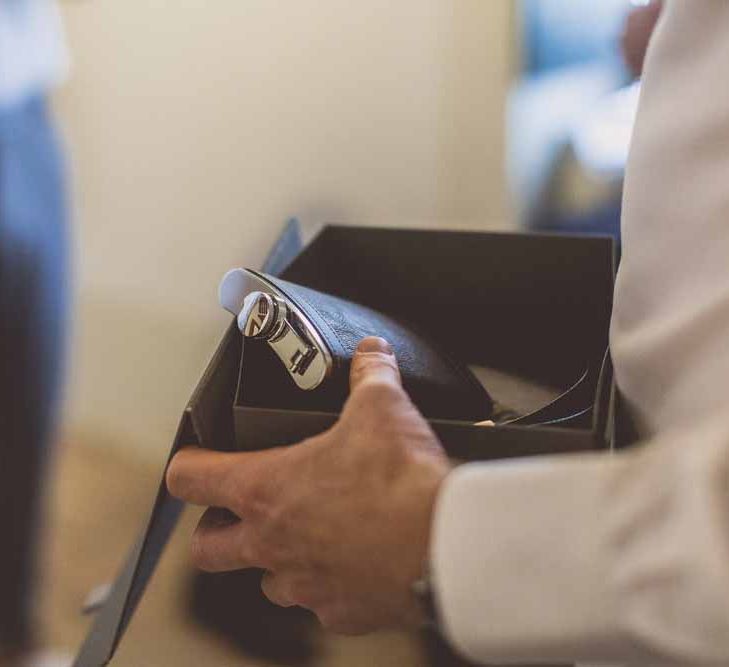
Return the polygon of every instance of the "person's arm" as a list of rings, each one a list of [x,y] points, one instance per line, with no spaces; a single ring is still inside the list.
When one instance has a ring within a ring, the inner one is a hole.
[[[627,174],[623,223],[623,257],[616,296],[612,343],[618,383],[647,435],[643,447],[628,453],[470,465],[457,468],[446,480],[438,498],[431,547],[432,573],[445,634],[463,652],[481,662],[606,660],[709,662],[729,660],[729,83],[729,3],[724,0],[677,0],[668,2],[647,56],[639,115]]]
[[[205,513],[192,542],[195,562],[207,570],[264,567],[264,592],[274,603],[311,608],[327,628],[354,633],[417,623],[422,618],[411,588],[429,551],[436,598],[447,639],[478,662],[635,660],[700,663],[729,661],[729,223],[729,92],[725,69],[729,58],[729,3],[724,0],[677,0],[669,2],[651,45],[625,194],[623,250],[612,335],[612,350],[619,385],[649,441],[640,450],[613,455],[600,454],[461,466],[452,471],[433,432],[402,390],[395,361],[382,340],[369,339],[360,348],[352,363],[352,391],[338,423],[331,430],[291,447],[258,452],[226,453],[188,449],[177,453],[168,470],[168,486],[175,496],[213,509]]]
[[[487,663],[560,661],[685,662],[689,663],[726,661],[729,656],[729,434],[725,423],[706,423],[661,438],[634,453],[604,456],[544,459],[496,464],[476,464],[459,467],[447,478],[437,503],[431,549],[431,567],[442,626],[449,640],[469,658]]]

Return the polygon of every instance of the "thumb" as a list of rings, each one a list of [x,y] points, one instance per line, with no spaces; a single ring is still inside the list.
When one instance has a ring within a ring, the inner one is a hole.
[[[394,353],[390,345],[384,339],[377,337],[369,337],[362,340],[359,344],[352,360],[350,375],[350,391],[354,391],[357,387],[370,382],[376,382],[401,386],[401,377]]]

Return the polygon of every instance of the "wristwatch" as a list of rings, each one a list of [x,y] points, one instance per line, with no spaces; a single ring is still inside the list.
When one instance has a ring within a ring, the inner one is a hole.
[[[430,628],[438,628],[438,618],[432,579],[429,568],[426,563],[423,576],[415,581],[411,584],[411,589],[418,601],[424,616],[423,626]]]

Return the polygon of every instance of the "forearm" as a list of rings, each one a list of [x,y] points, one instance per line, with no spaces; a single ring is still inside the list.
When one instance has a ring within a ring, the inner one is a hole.
[[[472,659],[488,663],[562,661],[716,662],[729,659],[729,539],[726,517],[720,508],[729,506],[725,485],[729,435],[721,422],[663,438],[638,450],[616,455],[602,454],[462,466],[448,478],[438,499],[431,545],[433,575],[442,626],[449,640]]]
[[[724,0],[669,0],[650,46],[626,179],[623,212],[623,254],[616,292],[611,344],[618,385],[647,441],[633,452],[464,466],[452,474],[444,484],[437,502],[431,548],[437,600],[446,634],[455,645],[475,659],[486,662],[591,660],[715,662],[729,660],[729,459],[729,197],[729,88],[726,84],[729,47],[729,4]]]

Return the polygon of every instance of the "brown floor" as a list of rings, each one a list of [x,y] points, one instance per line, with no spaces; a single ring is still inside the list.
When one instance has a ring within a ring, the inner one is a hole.
[[[110,580],[143,523],[159,480],[160,467],[133,459],[118,447],[67,446],[60,454],[52,498],[43,606],[49,644],[73,652],[81,642],[91,621],[78,611],[88,592],[96,585]],[[189,574],[186,539],[196,521],[196,512],[188,511],[183,518],[112,665],[116,667],[229,667],[265,665],[236,652],[186,619],[183,602],[184,585]],[[365,638],[338,638],[321,634],[321,656],[314,663],[323,667],[345,666],[350,667],[406,667],[426,664],[418,644],[412,638],[396,634],[386,634]]]

